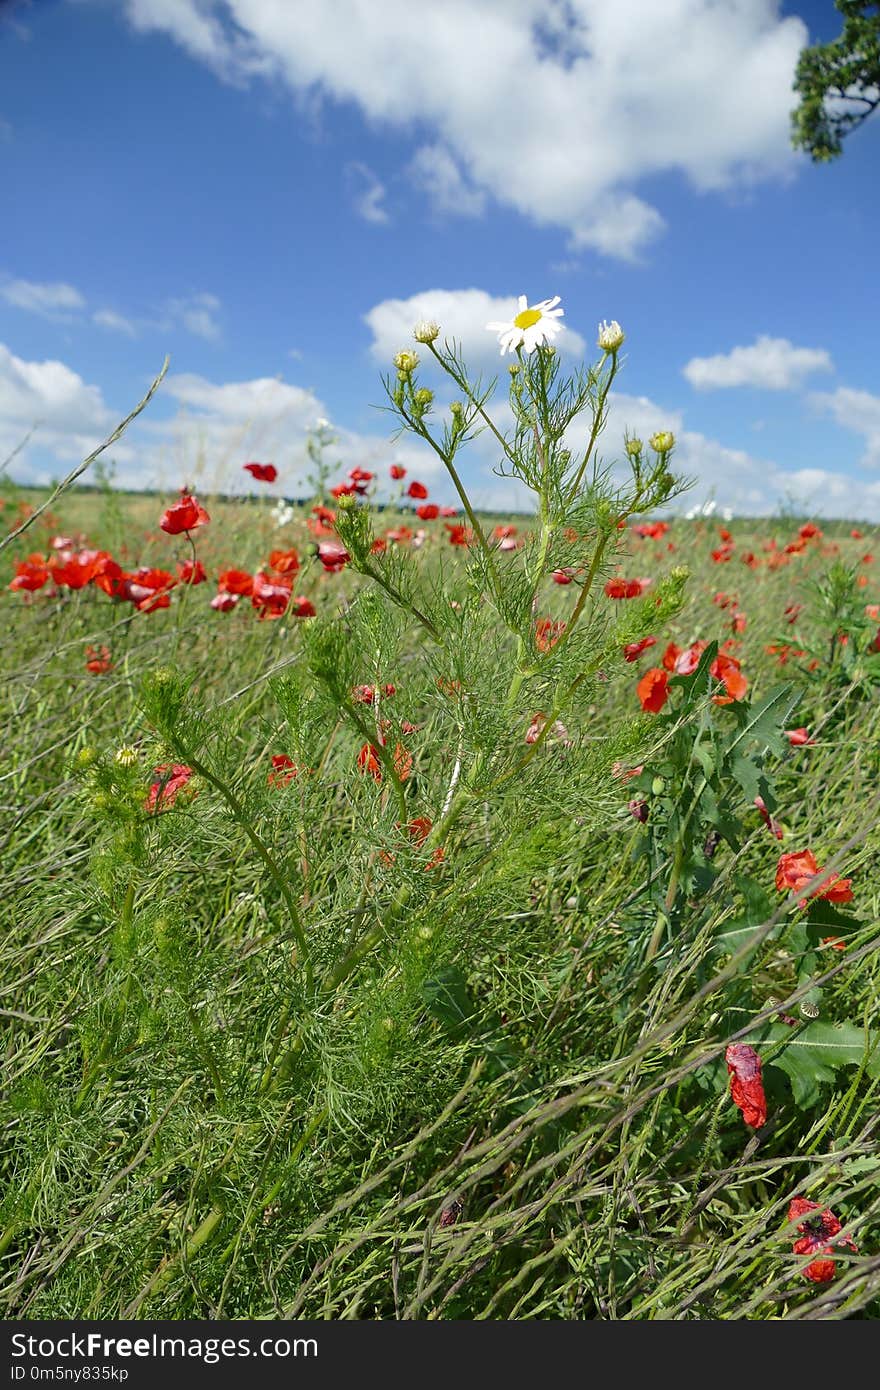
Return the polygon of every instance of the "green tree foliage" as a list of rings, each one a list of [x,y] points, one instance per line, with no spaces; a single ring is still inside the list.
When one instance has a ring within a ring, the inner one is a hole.
[[[814,162],[827,162],[841,154],[843,139],[864,123],[880,104],[880,8],[875,0],[835,0],[837,10],[845,17],[842,34],[832,42],[814,45],[803,50],[797,65],[794,89],[800,96],[800,105],[792,112],[792,142],[795,148],[807,150]]]

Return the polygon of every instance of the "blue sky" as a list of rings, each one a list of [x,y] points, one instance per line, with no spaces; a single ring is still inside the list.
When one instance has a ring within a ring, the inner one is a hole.
[[[449,500],[433,460],[405,441],[390,442],[379,375],[423,311],[464,341],[466,357],[491,374],[500,363],[486,320],[505,317],[515,295],[563,297],[569,354],[593,356],[597,321],[615,317],[627,331],[626,360],[602,452],[616,458],[624,430],[674,429],[680,469],[698,480],[687,504],[712,496],[738,512],[772,512],[786,501],[809,513],[880,518],[880,377],[876,347],[876,227],[880,218],[880,118],[851,137],[839,162],[819,167],[790,151],[791,74],[803,44],[838,34],[842,21],[829,0],[614,0],[382,0],[324,0],[21,0],[0,5],[0,166],[5,197],[0,248],[0,459],[39,421],[33,440],[9,469],[22,482],[58,477],[94,446],[140,397],[168,351],[172,364],[161,394],[113,454],[118,481],[133,486],[241,488],[245,459],[273,460],[282,472],[276,491],[298,494],[306,433],[321,416],[333,422],[340,461],[383,469],[396,457],[425,476],[438,500]],[[475,442],[464,473],[481,503],[514,506],[519,497],[494,475],[491,441]]]

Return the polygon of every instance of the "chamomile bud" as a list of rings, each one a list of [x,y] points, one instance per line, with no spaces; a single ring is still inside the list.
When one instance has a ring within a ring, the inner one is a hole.
[[[619,323],[615,320],[609,322],[604,320],[599,324],[597,346],[607,354],[617,352],[625,339],[625,335]]]
[[[433,343],[439,335],[440,329],[439,324],[435,321],[426,319],[418,322],[413,329],[413,336],[417,342],[425,344]]]

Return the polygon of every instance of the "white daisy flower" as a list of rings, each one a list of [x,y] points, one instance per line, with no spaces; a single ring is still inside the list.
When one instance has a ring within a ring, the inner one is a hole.
[[[529,307],[526,296],[522,295],[518,297],[518,312],[510,322],[492,322],[486,325],[486,330],[497,332],[501,356],[520,347],[528,353],[538,346],[549,342],[564,326],[557,320],[564,315],[564,309],[555,307],[560,303],[559,295]]]

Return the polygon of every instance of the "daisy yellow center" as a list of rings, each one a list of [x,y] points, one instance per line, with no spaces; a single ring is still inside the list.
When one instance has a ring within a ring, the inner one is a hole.
[[[528,308],[517,315],[513,321],[515,327],[521,330],[525,330],[533,326],[540,321],[542,315],[540,310],[535,308]]]

